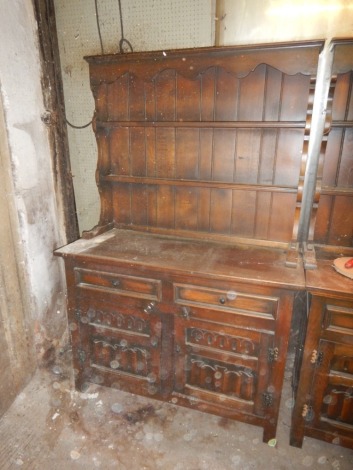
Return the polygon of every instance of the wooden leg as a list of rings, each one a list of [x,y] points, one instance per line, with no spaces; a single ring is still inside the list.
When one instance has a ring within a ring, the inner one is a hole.
[[[268,443],[274,439],[276,438],[276,425],[274,425],[269,422],[264,427],[263,437],[263,441],[264,443]]]
[[[298,436],[294,434],[296,433],[292,431],[290,435],[290,445],[294,447],[301,448],[302,448],[303,440],[303,436]]]

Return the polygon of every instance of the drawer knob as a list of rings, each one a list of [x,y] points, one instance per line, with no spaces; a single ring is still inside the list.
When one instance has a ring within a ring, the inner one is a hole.
[[[115,287],[119,287],[121,283],[120,280],[115,279],[111,281],[111,284]]]
[[[226,300],[222,295],[219,300],[219,301],[223,306],[225,304]]]

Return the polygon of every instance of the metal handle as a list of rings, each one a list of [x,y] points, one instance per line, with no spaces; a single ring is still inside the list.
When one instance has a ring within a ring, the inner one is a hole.
[[[153,313],[154,309],[155,311],[156,306],[155,302],[151,302],[144,308],[144,312],[147,314]]]
[[[186,318],[184,319],[189,320],[190,316],[190,309],[188,307],[184,306],[183,306],[181,310],[182,310],[182,314],[183,318]]]
[[[222,295],[219,300],[219,301],[223,306],[225,304],[226,300]]]
[[[120,280],[116,279],[115,279],[111,281],[111,284],[115,287],[119,287],[121,283]]]

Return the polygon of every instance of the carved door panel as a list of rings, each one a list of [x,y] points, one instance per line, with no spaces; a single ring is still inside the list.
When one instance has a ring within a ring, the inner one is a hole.
[[[353,444],[353,318],[352,302],[344,300],[313,296],[310,309],[309,320],[298,389],[292,418],[291,435],[291,444],[298,447],[302,446],[304,435],[316,438],[351,448]]]
[[[161,342],[162,328],[159,313],[154,308],[154,304],[148,304],[145,300],[115,296],[114,302],[105,302],[95,297],[78,297],[74,314],[76,321],[69,323],[72,335],[74,359],[78,371],[77,384],[82,387],[87,382],[99,383],[135,393],[151,396],[158,394],[160,390],[161,382],[160,366],[161,362]]]
[[[202,409],[210,405],[210,411],[216,407],[235,411],[235,413],[243,413],[264,416],[274,403],[274,391],[271,387],[272,364],[276,359],[277,351],[273,344],[274,338],[273,334],[233,327],[201,320],[176,317],[175,322],[175,375],[174,390],[177,395],[187,397],[191,403],[202,402]]]
[[[320,340],[317,352],[316,362],[310,394],[313,390],[316,395],[312,395],[311,400],[304,405],[302,412],[307,425],[316,428],[331,432],[337,431],[351,434],[353,431],[353,347],[349,345],[345,345],[325,340]],[[339,438],[337,438],[337,444],[339,444]]]

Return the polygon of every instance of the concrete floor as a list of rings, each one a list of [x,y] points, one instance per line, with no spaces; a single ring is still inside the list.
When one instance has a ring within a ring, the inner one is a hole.
[[[68,470],[72,469],[165,470],[186,470],[315,469],[353,470],[353,451],[305,437],[302,449],[289,447],[290,412],[292,403],[290,387],[291,375],[291,364],[286,371],[279,423],[276,448],[262,443],[262,428],[223,419],[210,415],[95,385],[91,385],[84,394],[74,390],[68,351],[39,371],[0,421],[0,469]]]

